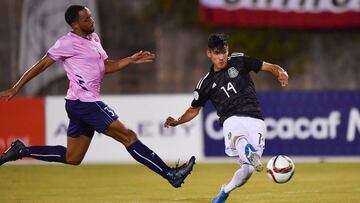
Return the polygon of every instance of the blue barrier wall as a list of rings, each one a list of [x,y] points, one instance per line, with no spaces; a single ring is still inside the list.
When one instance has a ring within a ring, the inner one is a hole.
[[[258,93],[258,97],[261,104],[261,108],[267,125],[266,146],[264,154],[266,156],[281,154],[300,156],[356,156],[360,155],[360,91],[344,91],[340,92],[326,91],[321,92],[284,92]],[[206,157],[221,156],[225,156],[222,132],[218,122],[216,112],[209,101],[203,109],[203,119],[205,140],[204,147]]]

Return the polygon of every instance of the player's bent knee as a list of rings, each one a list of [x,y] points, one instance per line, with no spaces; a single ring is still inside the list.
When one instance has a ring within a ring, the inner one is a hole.
[[[138,139],[137,136],[137,135],[133,130],[129,129],[128,130],[128,136],[129,140],[134,141]]]
[[[128,146],[135,142],[138,138],[137,139],[137,135],[133,130],[129,129],[127,131],[126,139],[125,143],[122,143],[126,146]]]
[[[74,166],[80,165],[83,159],[81,158],[67,156],[66,159],[66,163],[72,165],[76,165]]]
[[[71,160],[66,160],[66,163],[71,165],[75,165],[76,166],[81,164],[82,160],[73,160],[69,159]]]

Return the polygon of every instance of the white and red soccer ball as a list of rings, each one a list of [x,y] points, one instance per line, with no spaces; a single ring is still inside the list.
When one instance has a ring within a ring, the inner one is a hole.
[[[270,179],[276,183],[285,183],[289,181],[292,177],[294,175],[295,167],[294,162],[288,157],[284,155],[273,156],[268,162],[267,165],[267,174]]]

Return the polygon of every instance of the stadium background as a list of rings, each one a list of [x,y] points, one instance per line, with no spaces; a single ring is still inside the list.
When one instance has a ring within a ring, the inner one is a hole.
[[[11,1],[0,1],[2,11],[1,62],[1,89],[6,89],[16,82],[21,74],[42,56],[57,38],[69,30],[63,19],[63,10],[71,3],[87,4],[92,10],[103,45],[111,58],[125,57],[138,50],[149,50],[155,53],[157,57],[154,63],[138,66],[134,65],[117,74],[107,75],[102,85],[102,91],[105,101],[111,103],[125,123],[137,131],[146,142],[160,150],[166,160],[171,160],[177,157],[184,158],[191,154],[195,154],[202,160],[224,156],[220,131],[213,108],[209,105],[204,109],[203,114],[182,129],[170,130],[161,128],[161,122],[169,115],[179,115],[191,103],[191,93],[196,83],[208,70],[209,63],[205,55],[207,35],[212,32],[225,32],[229,37],[230,51],[243,52],[248,55],[281,65],[287,70],[290,76],[289,86],[283,90],[272,75],[261,73],[254,76],[260,99],[271,137],[269,137],[265,155],[286,154],[301,157],[312,157],[324,159],[335,156],[345,156],[356,161],[360,153],[359,149],[360,117],[359,81],[360,73],[358,66],[360,49],[359,16],[359,4],[354,4],[355,1],[333,1],[330,5],[319,0],[317,4],[301,3],[276,3],[252,2],[250,11],[262,16],[253,17],[241,14],[245,11],[235,6],[241,5],[241,1],[129,1],[67,1],[61,2],[49,0],[37,1],[21,0]],[[2,126],[1,131],[0,149],[6,149],[13,138],[20,137],[29,144],[65,144],[67,118],[63,111],[63,97],[67,88],[67,80],[60,63],[28,84],[14,101],[0,104]],[[96,159],[95,154],[103,149],[117,148],[113,143],[102,136],[97,137],[107,144],[91,145],[98,148],[91,149],[85,160],[102,161],[101,154]],[[131,161],[126,153],[120,153],[125,157],[108,159],[108,161]],[[186,147],[190,142],[192,150],[178,154],[182,147]],[[273,16],[280,15],[279,19],[265,20],[268,11]],[[288,19],[289,12],[295,12],[295,17]],[[221,7],[235,7],[239,12]],[[156,104],[157,108],[141,108]],[[171,150],[174,145],[180,148],[177,150]],[[327,15],[323,14],[321,9],[326,9]]]
[[[11,87],[25,71],[53,45],[57,38],[70,30],[63,20],[63,13],[68,5],[76,3],[88,5],[96,20],[96,29],[110,58],[123,58],[139,50],[150,50],[158,56],[153,63],[142,65],[133,65],[118,73],[105,76],[102,86],[103,100],[116,110],[121,120],[138,133],[141,139],[172,165],[176,160],[184,161],[191,155],[197,156],[199,162],[184,186],[178,190],[173,189],[163,180],[133,161],[121,145],[102,135],[96,134],[82,165],[75,167],[56,164],[48,164],[28,159],[0,166],[0,202],[8,203],[21,202],[52,202],[56,203],[73,202],[132,202],[208,202],[218,191],[218,187],[229,179],[238,166],[235,160],[224,157],[220,131],[212,105],[207,105],[199,116],[191,122],[173,129],[162,129],[162,123],[168,115],[178,116],[187,108],[192,99],[192,92],[199,79],[205,75],[210,65],[205,53],[207,37],[210,32],[225,32],[229,37],[230,50],[239,52],[281,65],[287,70],[290,76],[289,86],[283,89],[272,75],[265,73],[253,75],[268,128],[267,140],[264,161],[275,154],[286,154],[295,160],[296,170],[294,178],[287,184],[275,185],[266,178],[265,172],[254,174],[252,179],[243,187],[233,193],[228,202],[289,202],[293,203],[306,202],[360,202],[359,188],[360,132],[360,70],[358,66],[360,59],[360,1],[356,0],[200,0],[183,1],[169,0],[65,0],[0,0],[0,91]],[[49,144],[53,145],[66,144],[67,117],[64,110],[64,97],[68,84],[60,64],[49,69],[36,79],[32,81],[10,102],[0,101],[0,151],[5,150],[15,138],[19,138],[29,145]]]
[[[137,131],[146,142],[159,150],[166,160],[171,160],[178,156],[182,159],[192,153],[202,159],[224,157],[221,136],[213,108],[207,105],[202,115],[183,128],[169,130],[161,128],[161,122],[169,115],[179,116],[191,102],[191,93],[196,83],[208,71],[209,63],[205,55],[207,35],[212,32],[224,32],[229,36],[230,52],[239,52],[281,65],[287,70],[290,76],[289,86],[283,89],[271,74],[258,73],[254,78],[268,126],[269,134],[265,155],[285,154],[302,157],[331,158],[335,156],[345,156],[351,160],[356,160],[360,154],[359,147],[360,120],[359,105],[360,70],[358,68],[360,58],[359,5],[354,1],[317,1],[317,4],[309,1],[295,1],[288,3],[277,1],[162,1],[158,0],[136,1],[53,1],[9,0],[0,2],[1,27],[2,31],[0,55],[1,65],[1,89],[6,89],[16,82],[22,73],[46,53],[47,49],[54,44],[55,40],[69,30],[63,19],[63,10],[72,3],[86,4],[92,10],[103,45],[111,59],[125,57],[139,50],[150,50],[157,55],[155,62],[139,66],[133,65],[119,73],[106,75],[102,85],[102,91],[105,101],[111,103],[125,123]],[[11,103],[1,102],[0,107],[1,112],[0,149],[5,150],[16,136],[30,144],[52,144],[65,143],[67,119],[63,111],[63,100],[67,87],[67,80],[61,65],[57,64],[27,85]],[[101,161],[100,154],[97,159],[93,156],[102,149],[116,149],[116,145],[102,136],[96,136],[100,139],[105,139],[107,144],[97,144],[95,149],[91,149],[86,160]],[[130,160],[126,153],[119,153],[125,157],[109,159],[108,162]],[[190,142],[192,150],[178,154],[182,147],[186,147]],[[247,2],[250,9],[237,7]],[[242,14],[249,11],[253,12],[255,17]],[[280,16],[268,19],[266,15]],[[180,148],[177,150],[171,150],[174,145]],[[148,109],[149,104],[158,108]]]

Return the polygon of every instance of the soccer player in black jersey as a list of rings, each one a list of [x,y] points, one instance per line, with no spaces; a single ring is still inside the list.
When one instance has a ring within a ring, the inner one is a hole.
[[[225,144],[225,151],[228,156],[239,156],[240,167],[234,174],[233,178],[229,183],[222,186],[220,192],[211,202],[216,203],[225,202],[231,191],[245,184],[252,174],[254,170],[261,171],[263,167],[260,160],[265,144],[265,140],[266,128],[257,97],[255,87],[249,73],[253,71],[257,73],[260,71],[267,71],[276,76],[282,87],[288,85],[288,74],[284,69],[277,65],[246,56],[241,53],[233,53],[229,56],[227,40],[225,34],[211,34],[208,39],[208,44],[207,55],[213,64],[208,73],[197,83],[194,93],[194,98],[191,105],[179,119],[168,117],[163,125],[166,127],[179,125],[191,120],[199,114],[201,107],[205,105],[206,101],[210,100],[214,106],[219,117],[220,123],[222,125]]]

